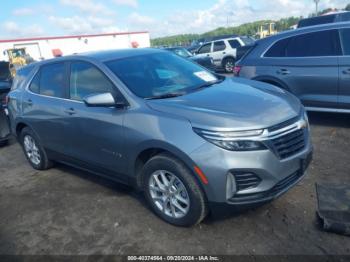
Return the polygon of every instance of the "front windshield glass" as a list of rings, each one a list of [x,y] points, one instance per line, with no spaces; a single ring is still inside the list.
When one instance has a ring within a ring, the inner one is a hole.
[[[192,54],[187,50],[183,48],[176,48],[178,49],[173,49],[173,52],[182,57],[183,57],[187,58],[192,56]]]
[[[117,77],[136,95],[143,98],[155,98],[161,96],[173,94],[174,95],[182,95],[191,92],[208,84],[214,83],[220,80],[215,75],[195,64],[170,52],[160,52],[139,56],[135,56],[106,62],[106,64]]]

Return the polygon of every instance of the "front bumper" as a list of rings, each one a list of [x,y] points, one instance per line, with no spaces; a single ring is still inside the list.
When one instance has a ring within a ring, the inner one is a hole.
[[[304,178],[307,168],[311,162],[313,149],[307,133],[306,138],[306,144],[303,150],[292,156],[282,160],[272,151],[268,150],[248,152],[233,152],[221,149],[210,143],[206,143],[200,148],[191,153],[191,158],[207,177],[209,183],[203,187],[209,202],[220,204],[224,203],[231,205],[247,205],[268,202],[282,195]],[[257,186],[243,190],[236,189],[232,197],[227,197],[227,178],[229,173],[234,173],[236,172],[244,172],[256,174],[261,180]]]

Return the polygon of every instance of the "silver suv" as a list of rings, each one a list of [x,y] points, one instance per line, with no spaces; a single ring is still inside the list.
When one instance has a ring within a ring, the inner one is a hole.
[[[212,41],[204,44],[200,47],[196,53],[195,58],[209,57],[213,59],[215,66],[219,69],[224,69],[228,73],[232,73],[237,56],[237,49],[243,46],[251,45],[255,42],[252,38],[244,36],[239,37],[235,37]]]
[[[317,111],[340,112],[350,112],[350,22],[307,27],[300,29],[289,31],[258,41],[254,47],[236,64],[235,73],[241,77],[260,81],[272,84],[290,92],[299,97],[308,110]]]
[[[122,183],[130,184],[143,191],[150,206],[158,216],[170,223],[181,226],[189,226],[200,222],[208,213],[210,204],[247,205],[271,201],[285,192],[301,180],[310,161],[312,149],[307,117],[299,100],[289,93],[267,84],[239,79],[227,78],[214,74],[195,64],[170,52],[150,49],[101,52],[63,57],[30,65],[19,71],[9,96],[9,113],[12,131],[17,137],[29,162],[35,169],[42,170],[50,168],[56,161],[77,167]]]

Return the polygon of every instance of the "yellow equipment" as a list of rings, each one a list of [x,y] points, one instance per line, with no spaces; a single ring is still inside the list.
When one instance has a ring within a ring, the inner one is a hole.
[[[13,48],[15,49],[10,49],[6,50],[9,60],[9,65],[12,78],[13,77],[15,77],[16,73],[17,70],[22,67],[32,62],[33,62],[33,60],[26,52],[25,48]]]
[[[272,35],[277,34],[276,25],[275,23],[271,22],[272,23],[267,23],[259,27],[259,31],[257,33],[257,38],[261,39]]]

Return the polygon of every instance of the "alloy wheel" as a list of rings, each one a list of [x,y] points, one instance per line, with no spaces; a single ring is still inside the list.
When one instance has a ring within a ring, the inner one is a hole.
[[[150,177],[149,182],[149,192],[154,204],[161,212],[170,217],[178,219],[186,216],[189,211],[190,207],[190,201],[189,196],[186,189],[184,185],[179,178],[170,172],[163,170],[158,170],[153,173]]]
[[[27,156],[31,162],[35,165],[39,165],[41,162],[41,157],[39,149],[35,142],[35,141],[30,135],[26,135],[23,140],[24,148],[25,151]]]

